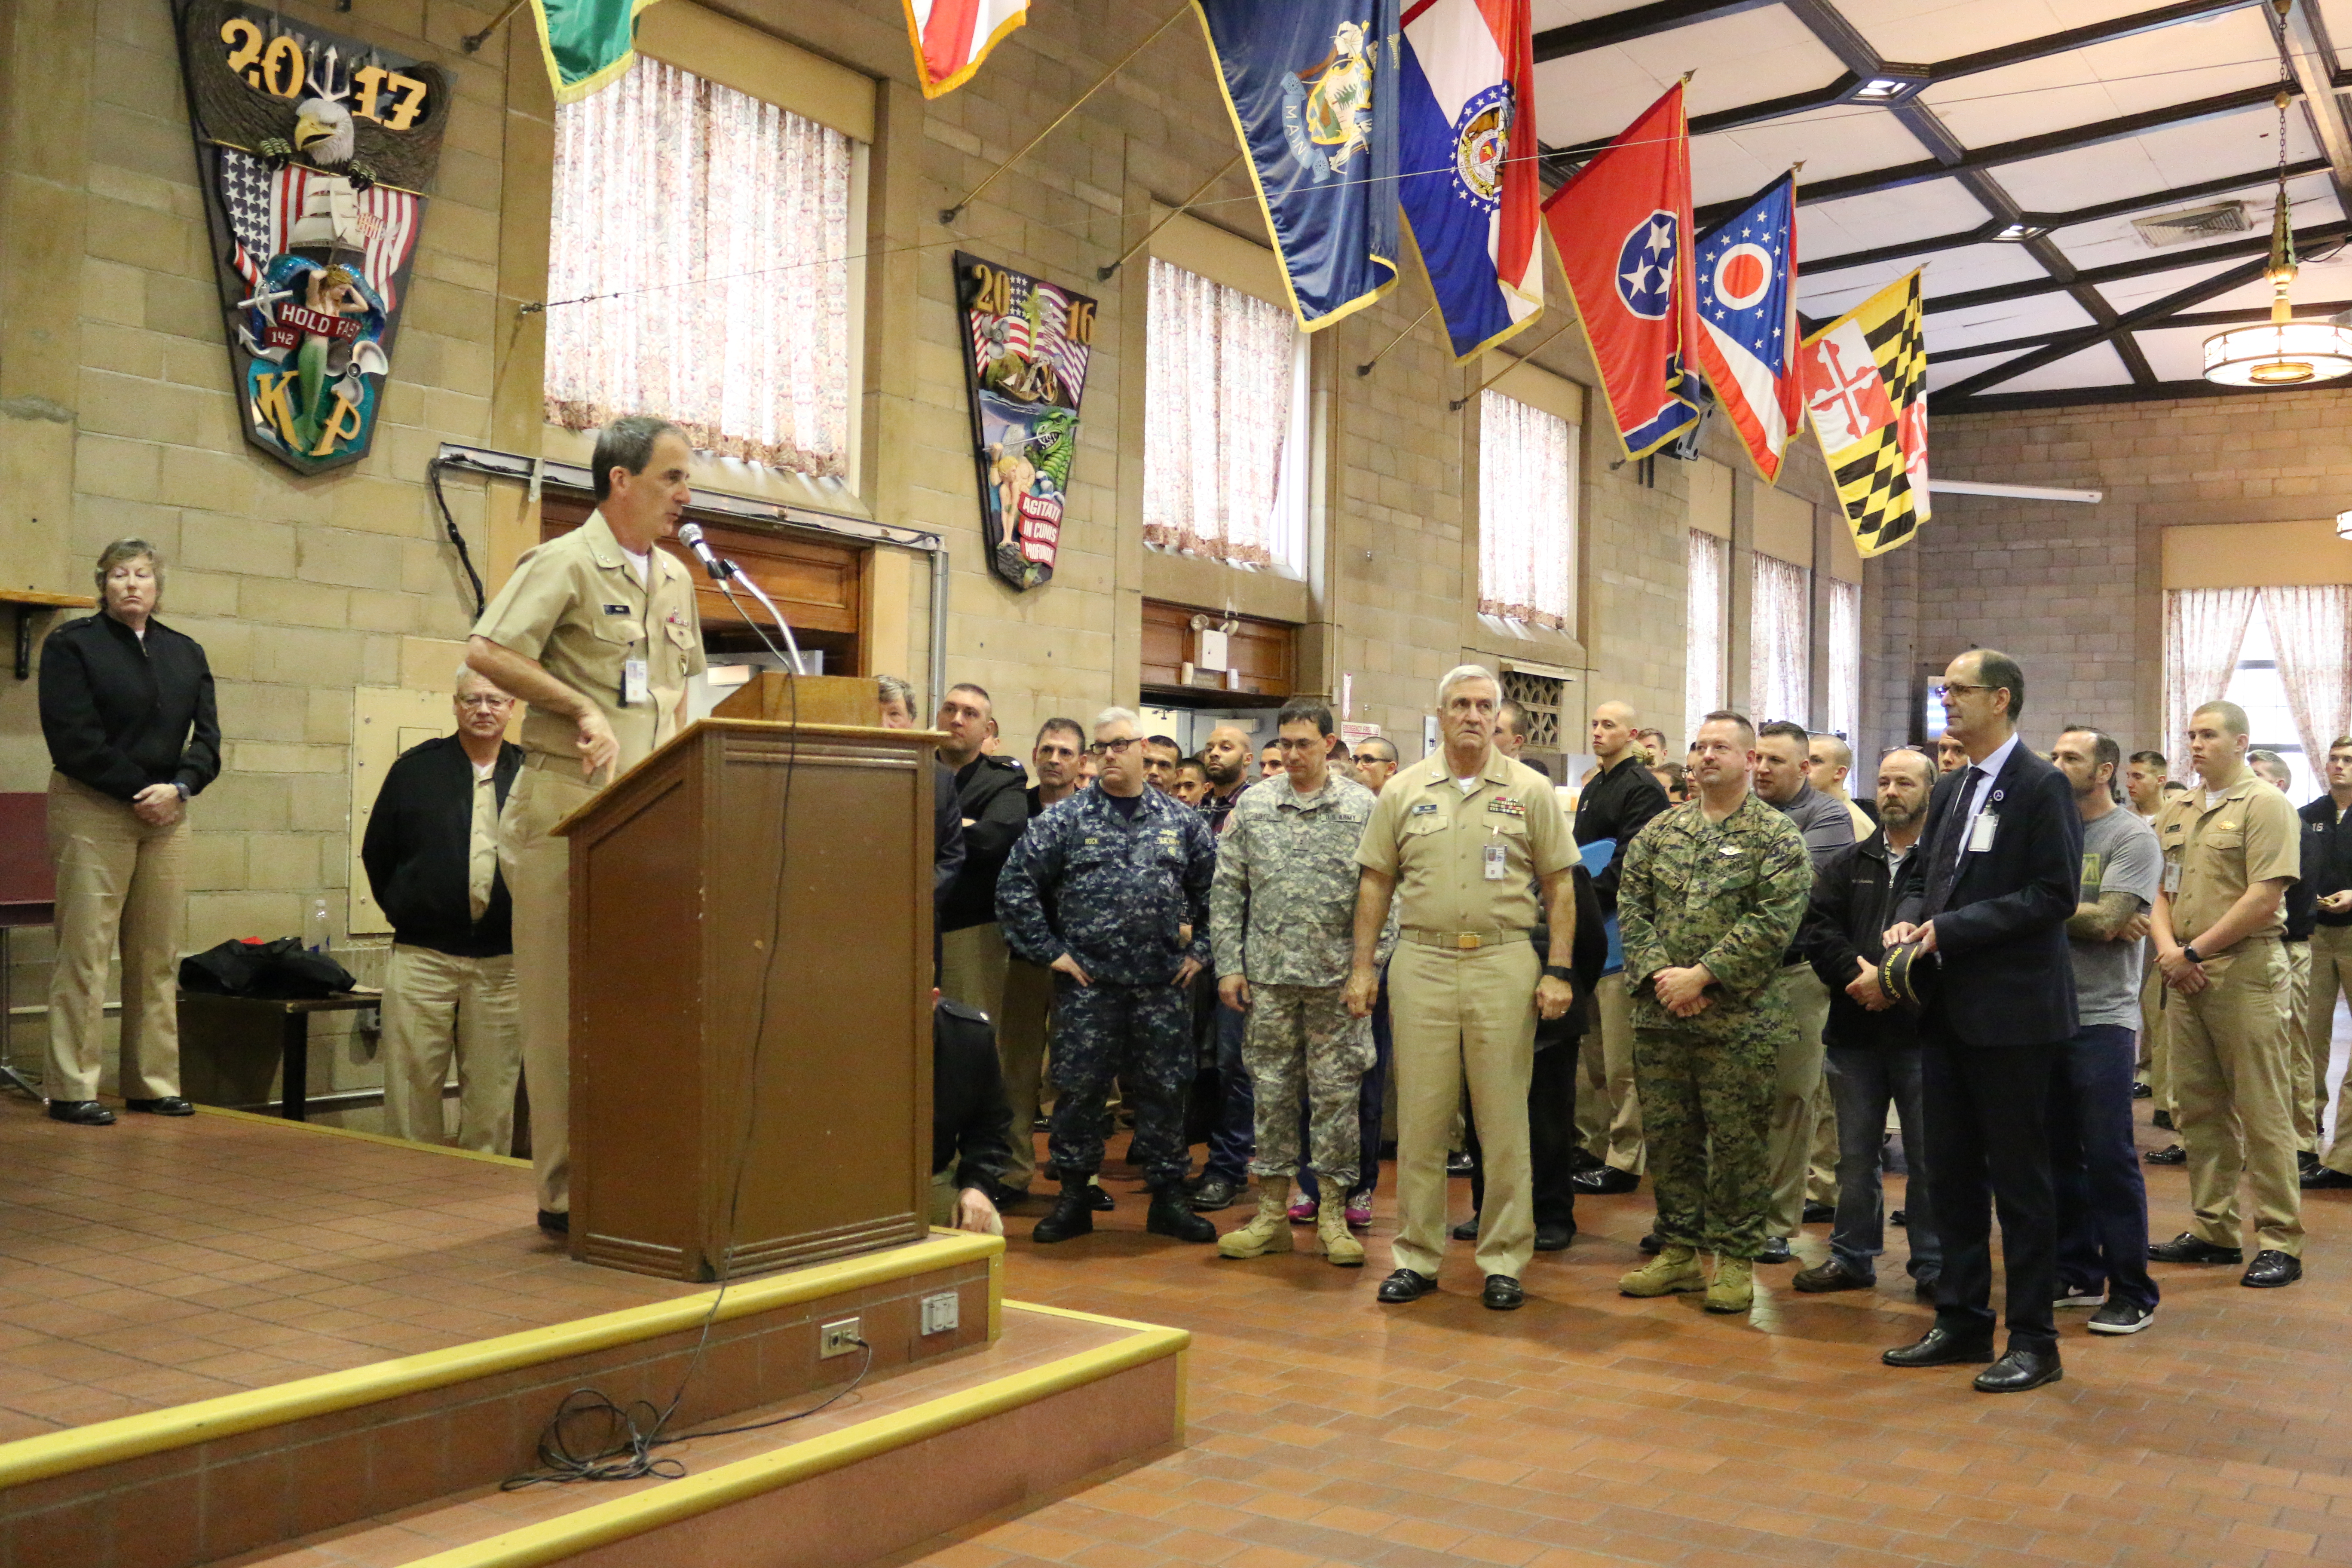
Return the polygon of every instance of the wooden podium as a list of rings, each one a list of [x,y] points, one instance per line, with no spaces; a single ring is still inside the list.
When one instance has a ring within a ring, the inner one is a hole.
[[[688,1280],[714,1279],[731,1235],[736,1275],[772,1270],[916,1240],[929,1233],[934,731],[714,718],[693,724],[558,827],[571,841],[571,1255],[583,1261]]]

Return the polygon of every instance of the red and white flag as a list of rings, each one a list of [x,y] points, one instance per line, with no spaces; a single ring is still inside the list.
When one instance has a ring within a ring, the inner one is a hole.
[[[940,96],[961,85],[975,72],[997,42],[1025,23],[1028,0],[904,0],[920,86],[927,99]]]

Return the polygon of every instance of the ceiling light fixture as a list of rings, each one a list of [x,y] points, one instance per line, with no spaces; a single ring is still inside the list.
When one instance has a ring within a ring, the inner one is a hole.
[[[2338,539],[2352,540],[2352,510],[2336,513],[2336,532]]]
[[[2270,321],[2266,322],[2229,329],[2205,340],[2203,378],[2220,385],[2267,388],[2304,386],[2352,374],[2352,329],[2330,321],[2294,321],[2289,293],[2297,273],[2286,169],[2287,109],[2292,98],[2282,44],[2282,84],[2276,97],[2279,162],[2271,248],[2265,274],[2273,289]],[[2273,0],[2283,20],[2291,0]]]
[[[1992,235],[1991,239],[2003,242],[2025,242],[2040,237],[2050,231],[2044,226],[2021,222],[2009,224]]]

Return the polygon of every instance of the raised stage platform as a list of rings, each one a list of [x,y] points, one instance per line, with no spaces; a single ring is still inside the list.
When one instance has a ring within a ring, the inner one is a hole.
[[[566,1394],[592,1384],[617,1402],[668,1400],[696,1351],[713,1291],[574,1263],[535,1228],[527,1165],[225,1111],[89,1130],[48,1122],[28,1100],[0,1103],[10,1202],[0,1214],[0,1559],[6,1568],[193,1568],[211,1563],[512,1564],[562,1562],[593,1551],[598,1563],[854,1565],[986,1515],[1013,1510],[1181,1440],[1183,1332],[1003,1301],[1001,1240],[945,1232],[906,1247],[740,1282],[728,1289],[672,1431],[744,1424],[812,1405],[849,1382],[863,1356],[819,1357],[819,1326],[855,1317],[874,1363],[856,1393],[806,1422],[664,1447],[685,1479],[498,1490],[499,1481],[536,1467],[539,1436]],[[1046,1420],[1058,1441],[1026,1441]]]

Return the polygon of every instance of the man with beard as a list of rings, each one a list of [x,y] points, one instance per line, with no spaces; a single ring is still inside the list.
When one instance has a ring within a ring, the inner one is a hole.
[[[1583,1085],[1577,1120],[1586,1148],[1599,1164],[1570,1178],[1579,1191],[1601,1195],[1632,1192],[1643,1167],[1643,1126],[1633,1064],[1632,1014],[1622,971],[1603,974],[1594,994],[1600,1027],[1587,1031],[1580,1044]],[[1593,708],[1588,726],[1589,742],[1598,762],[1598,773],[1579,794],[1572,832],[1579,847],[1606,840],[1615,845],[1610,861],[1592,879],[1593,891],[1604,918],[1614,921],[1624,858],[1632,840],[1670,804],[1634,744],[1639,717],[1631,704],[1611,700]]]
[[[1224,977],[1203,973],[1194,988],[1196,1039],[1213,1029],[1213,1052],[1217,1069],[1218,1102],[1208,1141],[1208,1157],[1198,1178],[1191,1184],[1192,1202],[1199,1212],[1213,1212],[1230,1205],[1246,1184],[1246,1170],[1255,1150],[1254,1091],[1244,1059],[1245,1015],[1220,1000],[1215,986]],[[1248,734],[1237,726],[1222,723],[1213,730],[1201,755],[1210,787],[1198,807],[1213,835],[1221,836],[1244,790],[1255,781],[1247,776],[1253,753]]]

